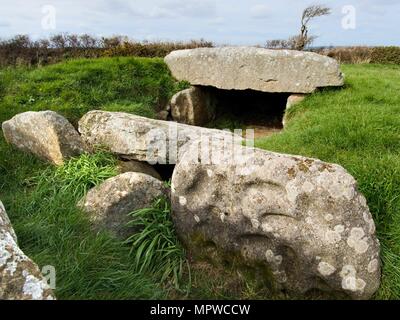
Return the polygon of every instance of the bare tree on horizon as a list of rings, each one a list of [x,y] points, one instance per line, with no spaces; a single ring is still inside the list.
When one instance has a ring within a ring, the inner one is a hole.
[[[267,41],[266,48],[272,48],[276,49],[280,48],[283,49],[304,50],[308,46],[312,44],[317,37],[309,35],[309,23],[315,18],[331,14],[331,9],[323,5],[312,5],[303,10],[301,21],[301,25],[300,34],[293,36],[288,39],[281,39],[271,40]]]

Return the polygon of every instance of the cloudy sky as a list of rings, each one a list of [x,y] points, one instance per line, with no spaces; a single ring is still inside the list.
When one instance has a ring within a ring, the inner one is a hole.
[[[299,32],[299,18],[303,9],[310,4],[320,3],[331,7],[333,11],[332,16],[316,19],[311,26],[312,33],[319,37],[315,45],[400,45],[400,0],[310,0],[102,0],[0,0],[0,38],[7,38],[16,34],[28,34],[35,38],[42,37],[61,32],[78,33],[86,33],[102,36],[121,34],[139,40],[183,40],[203,38],[221,44],[264,44],[267,39],[284,38]]]

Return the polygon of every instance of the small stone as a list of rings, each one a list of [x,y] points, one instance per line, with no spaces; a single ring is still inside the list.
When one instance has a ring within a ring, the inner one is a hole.
[[[118,164],[118,170],[120,174],[124,173],[131,172],[143,173],[153,177],[159,180],[163,180],[162,179],[159,173],[149,164],[145,162],[135,161],[136,160],[132,160],[130,161],[119,161]]]

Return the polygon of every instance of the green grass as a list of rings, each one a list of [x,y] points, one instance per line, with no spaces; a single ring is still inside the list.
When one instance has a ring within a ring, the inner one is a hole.
[[[377,226],[377,233],[382,245],[383,273],[382,285],[375,298],[380,299],[400,299],[400,93],[400,66],[369,65],[345,65],[341,67],[346,74],[346,88],[342,90],[326,90],[311,96],[288,113],[289,122],[285,132],[266,139],[256,141],[256,147],[286,153],[315,157],[325,161],[341,164],[357,179],[360,191],[365,195]]]
[[[0,72],[0,91],[2,119],[11,117],[13,114],[30,110],[54,110],[65,116],[75,124],[82,114],[94,109],[102,110],[130,112],[147,117],[154,117],[155,113],[166,105],[174,93],[178,91],[183,84],[176,83],[172,78],[167,67],[161,59],[139,58],[103,58],[92,60],[73,60],[50,66],[31,70],[13,69],[5,69]]]
[[[57,272],[57,296],[62,299],[101,299],[186,298],[186,293],[174,289],[179,279],[180,288],[186,288],[191,278],[192,284],[189,298],[265,298],[261,288],[240,276],[239,282],[233,280],[237,275],[236,271],[192,265],[190,278],[186,269],[181,271],[182,253],[174,235],[168,214],[169,208],[159,204],[151,209],[134,213],[142,218],[137,223],[160,238],[166,236],[168,240],[154,245],[144,233],[138,234],[130,244],[120,242],[105,233],[94,234],[85,215],[76,208],[76,203],[87,189],[116,174],[114,159],[103,153],[90,156],[84,155],[57,169],[53,168],[31,156],[17,151],[8,145],[0,135],[0,195],[16,230],[21,248],[41,266],[54,265]],[[314,157],[341,164],[358,180],[360,189],[365,195],[377,225],[378,236],[382,244],[383,280],[376,299],[400,299],[400,67],[379,65],[344,65],[343,69],[347,76],[346,87],[342,90],[327,90],[314,94],[289,112],[288,128],[282,133],[256,142],[257,147],[275,151]],[[38,69],[0,69],[0,122],[7,120],[15,114],[29,110],[53,110],[62,114],[74,123],[88,110],[97,109],[130,112],[151,117],[177,90],[188,85],[173,80],[164,63],[160,59],[114,58],[108,59],[70,61]],[[162,281],[165,272],[153,272],[155,265],[168,272],[168,281]],[[151,260],[146,268],[137,268],[150,256]],[[159,258],[170,253],[172,264]]]
[[[185,287],[181,288],[181,280],[185,271],[191,272],[185,257],[185,252],[178,240],[176,235],[171,217],[171,209],[169,201],[165,197],[157,200],[151,208],[140,209],[130,214],[132,220],[129,224],[130,227],[142,231],[132,235],[126,242],[131,246],[131,254],[135,259],[135,267],[138,273],[142,273],[146,272],[160,277],[162,282],[170,278],[172,286],[177,290],[183,290],[183,292],[190,290],[190,283]]]

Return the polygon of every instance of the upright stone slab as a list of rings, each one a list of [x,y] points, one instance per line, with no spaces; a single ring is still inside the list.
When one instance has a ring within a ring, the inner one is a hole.
[[[265,92],[310,93],[321,87],[329,87],[342,86],[344,82],[343,75],[340,70],[338,62],[331,58],[314,53],[288,50],[273,50],[251,47],[223,47],[219,48],[203,48],[174,51],[164,58],[175,79],[187,81],[192,85],[209,86],[229,90],[244,90],[248,89]]]
[[[179,92],[172,97],[170,105],[171,105],[171,112],[173,120],[185,124],[197,126],[202,126],[213,120],[215,116],[215,100],[210,93],[200,87],[192,87],[190,88]]]

